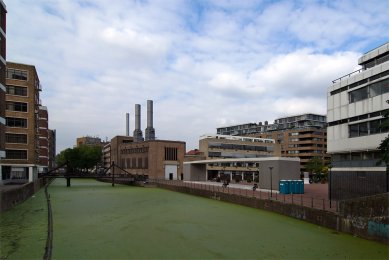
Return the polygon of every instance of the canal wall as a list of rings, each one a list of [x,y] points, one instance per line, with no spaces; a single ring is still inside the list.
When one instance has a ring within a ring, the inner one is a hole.
[[[13,188],[0,190],[0,212],[3,212],[14,207],[19,204],[23,202],[34,194],[44,185],[43,180],[44,179],[39,179],[32,182]]]
[[[282,203],[284,202],[268,199],[260,199],[253,197],[248,197],[235,194],[231,194],[215,191],[202,189],[194,187],[180,186],[175,186],[164,183],[157,183],[158,187],[170,190],[218,200],[270,211],[305,221],[341,232],[347,233],[364,238],[389,244],[388,219],[387,209],[388,207],[388,195],[377,196],[376,200],[367,203],[368,199],[360,201],[348,202],[344,202],[339,213],[322,210],[294,204]],[[360,210],[361,202],[364,206],[365,216],[357,216]],[[386,206],[386,213],[382,208]],[[370,214],[367,212],[376,212]]]

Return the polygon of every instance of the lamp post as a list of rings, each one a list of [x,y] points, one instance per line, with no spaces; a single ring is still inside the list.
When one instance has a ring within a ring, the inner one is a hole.
[[[270,173],[270,184],[271,196],[272,198],[272,171],[273,167],[269,167]]]
[[[332,166],[331,164],[328,166],[329,170],[329,195],[330,209],[332,205],[331,201],[332,203],[331,199],[332,201],[332,178],[331,174],[332,176],[332,172],[331,170]]]

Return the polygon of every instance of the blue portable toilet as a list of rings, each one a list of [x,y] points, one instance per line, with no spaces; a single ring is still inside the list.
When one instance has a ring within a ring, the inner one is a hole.
[[[279,191],[281,194],[285,194],[285,185],[283,180],[280,180],[279,183]]]
[[[296,194],[298,193],[297,180],[292,180],[291,183],[291,190],[290,188],[291,193]]]
[[[299,188],[300,194],[304,194],[304,181],[303,180],[299,180]]]
[[[292,180],[286,180],[287,190],[287,194],[293,193],[292,192]]]

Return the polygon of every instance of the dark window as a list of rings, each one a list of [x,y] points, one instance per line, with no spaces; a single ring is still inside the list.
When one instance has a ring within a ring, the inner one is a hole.
[[[6,110],[12,111],[23,112],[27,112],[27,103],[21,102],[17,102],[7,101],[6,104]]]
[[[27,159],[27,150],[12,150],[6,149],[6,159]]]
[[[165,160],[176,161],[177,161],[177,155],[178,149],[176,148],[165,147]]]
[[[6,143],[19,143],[26,144],[27,142],[27,135],[25,134],[20,134],[6,133]]]
[[[368,98],[368,88],[366,87],[364,87],[357,90],[353,91],[349,93],[349,99],[350,103],[353,103],[358,101],[363,100]]]
[[[27,128],[27,119],[21,118],[6,117],[6,126],[12,127],[16,127]]]
[[[379,127],[381,123],[381,120],[374,120],[370,122],[370,134],[376,134],[380,133],[380,129]]]
[[[353,124],[355,125],[350,125],[349,128],[349,137],[355,137],[359,136],[358,125],[359,124]]]
[[[23,96],[27,96],[27,88],[25,87],[15,86],[11,85],[7,85],[7,89],[6,87],[7,92],[6,93],[10,95],[16,95]]]
[[[368,123],[366,122],[362,123],[360,123],[359,126],[359,136],[364,136],[368,135]]]
[[[24,70],[21,70],[9,68],[6,73],[6,78],[11,79],[23,80],[27,80],[27,76],[28,72]]]

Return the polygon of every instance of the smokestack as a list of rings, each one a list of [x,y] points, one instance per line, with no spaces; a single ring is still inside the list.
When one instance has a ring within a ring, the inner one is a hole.
[[[153,127],[153,101],[151,100],[147,100],[147,127],[145,131],[145,140],[155,140],[155,130]]]
[[[133,136],[134,142],[139,142],[143,141],[143,136],[142,132],[140,128],[141,128],[141,108],[140,104],[136,104],[135,107],[135,129],[133,133]]]
[[[130,117],[129,113],[126,113],[126,136],[129,136],[129,126],[130,128],[129,124],[130,120],[129,122],[129,115]]]

